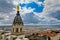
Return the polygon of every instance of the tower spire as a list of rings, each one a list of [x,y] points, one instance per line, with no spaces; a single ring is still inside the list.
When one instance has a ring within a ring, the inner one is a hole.
[[[21,15],[19,14],[20,10],[20,6],[18,4],[16,7],[17,10],[17,14],[15,15]]]
[[[12,34],[19,35],[23,34],[23,22],[19,13],[20,11],[20,6],[18,5],[16,6],[17,12],[17,13],[14,19],[12,27]]]

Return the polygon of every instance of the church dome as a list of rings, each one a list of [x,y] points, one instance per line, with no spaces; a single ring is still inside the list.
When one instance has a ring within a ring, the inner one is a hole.
[[[14,19],[13,24],[23,24],[21,17],[18,11]]]

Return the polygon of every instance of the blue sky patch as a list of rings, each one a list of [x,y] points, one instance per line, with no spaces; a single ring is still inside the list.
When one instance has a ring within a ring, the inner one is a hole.
[[[39,5],[37,3],[33,2],[26,4],[21,4],[19,5],[23,8],[24,7],[29,8],[29,7],[34,8],[36,9],[32,11],[39,13],[43,12],[44,5],[43,4]],[[40,0],[38,0],[40,1],[42,0]],[[42,2],[43,2],[44,1],[42,1]]]
[[[39,0],[37,1],[44,2],[44,0],[43,0]]]

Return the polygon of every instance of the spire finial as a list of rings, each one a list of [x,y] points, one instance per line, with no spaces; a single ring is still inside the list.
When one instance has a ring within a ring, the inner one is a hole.
[[[20,11],[20,7],[21,6],[17,5],[17,11]]]
[[[19,14],[20,10],[20,6],[18,5],[16,6],[17,10],[17,15],[16,13],[17,16],[21,14]]]

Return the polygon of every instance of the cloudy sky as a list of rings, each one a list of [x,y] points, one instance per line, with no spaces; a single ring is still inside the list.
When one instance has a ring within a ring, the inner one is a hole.
[[[24,23],[24,24],[35,25],[60,25],[60,0],[0,0],[0,25],[5,25],[12,24],[14,18],[16,14],[16,5],[18,5],[19,3],[20,7],[20,12],[22,19]]]

